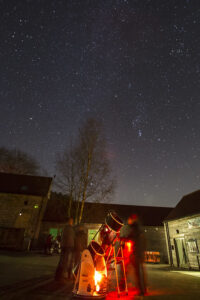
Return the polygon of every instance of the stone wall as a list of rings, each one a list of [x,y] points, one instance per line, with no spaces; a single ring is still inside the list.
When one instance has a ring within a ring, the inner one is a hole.
[[[19,250],[23,248],[24,234],[24,229],[20,228],[8,228],[0,227],[0,247],[5,248]]]
[[[190,228],[188,222],[189,221],[193,220],[198,217],[200,217],[200,215],[194,215],[196,216],[187,217],[172,221],[168,221],[169,239],[169,250],[167,251],[171,252],[172,262],[171,260],[171,265],[178,267],[180,266],[177,253],[176,239],[181,239],[183,243],[185,251],[186,251],[186,261],[185,268],[194,269],[199,269],[200,267],[200,256],[199,252],[200,248],[200,227],[196,227]],[[196,247],[196,251],[190,251],[195,249],[191,249],[191,241],[195,241],[197,247]],[[169,255],[170,257],[170,252]]]
[[[168,256],[167,252],[165,235],[164,231],[164,227],[162,226],[154,227],[156,226],[145,226],[147,227],[143,227],[145,239],[146,241],[146,251],[151,251],[160,252],[160,259],[161,263],[168,263]]]
[[[39,230],[38,226],[40,221],[40,216],[43,212],[45,208],[41,208],[41,204],[45,202],[44,198],[39,196],[22,195],[14,194],[8,194],[0,193],[0,228],[14,228],[23,229],[24,233],[24,238],[30,240],[37,239],[37,231]],[[0,244],[1,246],[1,239]]]

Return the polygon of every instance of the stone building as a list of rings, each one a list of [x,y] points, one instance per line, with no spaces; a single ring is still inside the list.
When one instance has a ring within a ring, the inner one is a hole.
[[[46,177],[0,173],[0,247],[19,249],[28,249],[32,246],[36,245],[37,243],[40,230],[41,221],[43,216],[50,193],[52,178]]]
[[[192,269],[200,269],[200,204],[200,190],[184,196],[177,205],[170,213],[167,217],[164,222],[168,254],[169,261],[172,266],[181,268]]]
[[[146,250],[149,252],[158,252],[160,257],[161,262],[167,263],[168,259],[166,245],[163,222],[172,209],[168,207],[153,207],[147,206],[125,205],[116,204],[96,203],[85,203],[85,205],[82,222],[86,229],[88,237],[88,243],[90,242],[101,225],[105,222],[105,218],[109,211],[115,211],[123,221],[125,225],[127,219],[131,213],[136,213],[140,218],[142,226],[146,241]],[[41,235],[43,235],[43,239],[51,232],[55,236],[62,231],[65,224],[66,218],[67,207],[66,206],[62,208],[63,204],[56,207],[60,207],[59,212],[55,213],[55,211],[47,207],[43,220],[41,230]],[[57,200],[57,203],[64,201],[60,195]]]
[[[61,234],[63,229],[66,224],[67,215],[68,207],[68,196],[63,194],[59,193],[52,192],[49,200],[42,220],[40,234],[39,238],[40,242],[40,246],[43,247],[48,234],[51,234],[55,239],[57,235]]]

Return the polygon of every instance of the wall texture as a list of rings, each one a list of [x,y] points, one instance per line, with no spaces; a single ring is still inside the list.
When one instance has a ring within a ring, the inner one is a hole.
[[[6,235],[7,237],[7,241],[8,247],[12,239],[12,245],[14,245],[13,240],[12,234],[17,236],[11,229],[22,229],[24,235],[24,239],[29,245],[30,240],[34,240],[38,238],[40,228],[41,218],[43,213],[46,206],[47,198],[45,197],[27,195],[9,194],[0,193],[0,223],[1,233],[3,237],[4,242],[2,243],[0,238],[0,246],[4,244],[5,247],[6,241]],[[9,235],[8,234],[8,228],[10,228]],[[19,244],[16,239],[16,244]],[[21,240],[21,234],[20,237]]]
[[[169,241],[169,257],[171,253],[171,259],[172,257],[170,264],[176,267],[183,267],[191,269],[199,269],[200,267],[200,256],[199,252],[200,248],[200,226],[190,226],[190,223],[193,222],[200,217],[200,215],[194,215],[196,216],[192,216],[179,219],[178,220],[168,221]],[[177,248],[176,243],[177,240],[181,240],[185,253],[187,262],[186,262],[185,266],[180,264],[177,252]],[[196,247],[194,247],[195,245],[196,243]]]

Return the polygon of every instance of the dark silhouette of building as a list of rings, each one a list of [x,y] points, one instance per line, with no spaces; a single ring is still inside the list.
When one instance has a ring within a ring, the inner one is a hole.
[[[50,191],[52,180],[52,178],[46,177],[0,173],[0,247],[19,249],[28,249],[32,246],[36,246],[38,240],[42,218],[45,211],[47,202],[50,196]]]

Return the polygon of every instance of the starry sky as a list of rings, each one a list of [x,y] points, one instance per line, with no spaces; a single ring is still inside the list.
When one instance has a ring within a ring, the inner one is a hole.
[[[0,146],[12,148],[16,147],[33,155],[50,176],[54,175],[55,156],[69,146],[70,135],[76,135],[80,124],[89,116],[103,119],[107,142],[107,152],[114,174],[118,181],[113,203],[164,206],[175,206],[183,195],[200,188],[200,31],[200,1],[184,0],[53,0],[0,0],[1,17],[0,22],[0,123]]]

